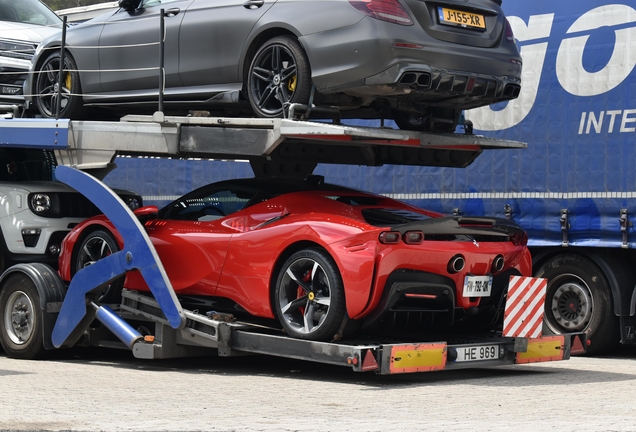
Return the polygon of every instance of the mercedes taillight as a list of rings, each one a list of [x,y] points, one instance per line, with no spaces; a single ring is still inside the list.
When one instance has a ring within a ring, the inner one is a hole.
[[[398,0],[349,0],[349,3],[355,8],[361,12],[373,18],[380,20],[403,25],[413,25],[413,22],[408,13],[400,3]]]

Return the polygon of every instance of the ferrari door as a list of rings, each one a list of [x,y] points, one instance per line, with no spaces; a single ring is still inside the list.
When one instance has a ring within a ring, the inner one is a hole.
[[[244,230],[245,222],[245,212],[243,208],[254,195],[254,192],[232,188],[226,186],[198,190],[179,199],[160,212],[159,218],[144,225],[159,255],[176,292],[193,295],[214,295],[225,262],[230,241],[233,235]]]

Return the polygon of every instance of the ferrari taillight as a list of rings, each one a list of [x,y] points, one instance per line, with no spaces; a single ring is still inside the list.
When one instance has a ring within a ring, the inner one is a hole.
[[[401,235],[400,232],[390,231],[385,231],[387,232],[383,232],[379,235],[379,239],[380,243],[385,244],[396,244],[400,242]]]
[[[420,244],[423,242],[424,238],[424,233],[420,231],[408,231],[403,235],[403,239],[404,243],[409,244]]]
[[[509,240],[516,246],[526,246],[528,242],[528,236],[526,232],[518,232],[511,235],[510,234]]]
[[[379,20],[386,21],[402,25],[413,25],[413,22],[407,12],[398,0],[349,0],[349,2],[354,8],[371,17]]]

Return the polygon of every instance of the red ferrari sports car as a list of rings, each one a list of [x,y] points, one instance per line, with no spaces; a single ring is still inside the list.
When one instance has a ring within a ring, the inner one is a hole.
[[[294,337],[313,340],[333,340],[341,337],[345,328],[406,328],[430,329],[449,328],[461,322],[495,324],[500,318],[510,275],[531,276],[531,258],[526,246],[527,234],[510,220],[481,217],[447,217],[381,196],[324,183],[318,175],[303,181],[258,178],[223,181],[202,187],[178,199],[164,208],[146,207],[137,211],[183,305],[201,312],[216,311],[279,320],[285,332]],[[76,271],[121,248],[124,241],[104,215],[84,220],[63,241],[59,270],[63,279],[69,281]],[[150,291],[139,272],[132,271],[99,294],[102,302],[113,301],[123,287],[140,291]]]

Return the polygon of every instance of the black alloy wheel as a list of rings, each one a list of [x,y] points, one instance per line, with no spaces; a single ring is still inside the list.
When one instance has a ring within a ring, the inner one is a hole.
[[[287,104],[292,103],[308,104],[311,87],[311,74],[308,59],[303,49],[297,40],[289,36],[278,36],[268,41],[257,51],[249,69],[247,80],[247,88],[249,101],[257,116],[268,118],[283,117]]]
[[[46,59],[38,69],[35,84],[35,101],[38,110],[43,117],[50,118],[56,118],[57,102],[61,97],[59,117],[62,118],[77,119],[81,116],[83,105],[78,69],[74,59],[67,53],[64,59],[64,69],[62,75],[62,80],[59,79],[60,56],[59,52],[53,52]]]
[[[276,282],[274,297],[274,309],[286,333],[295,338],[318,341],[329,341],[334,339],[346,316],[344,289],[342,279],[336,264],[330,256],[325,251],[315,248],[309,248],[295,253],[285,262]]]

